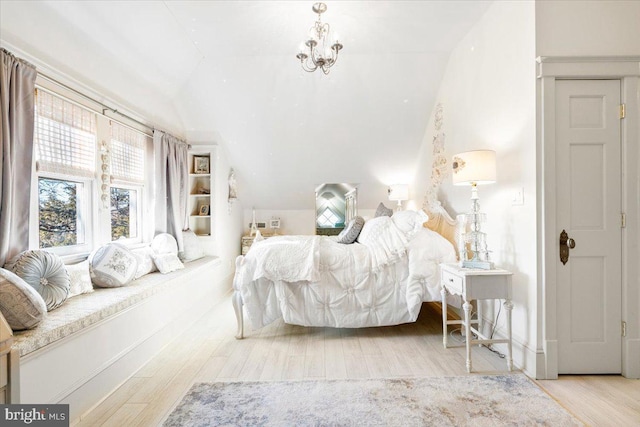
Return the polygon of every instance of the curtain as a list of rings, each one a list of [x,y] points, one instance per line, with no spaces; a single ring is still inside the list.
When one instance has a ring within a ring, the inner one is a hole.
[[[156,197],[155,216],[156,234],[165,232],[173,235],[177,239],[179,252],[183,250],[182,230],[188,229],[188,144],[172,136],[158,130],[154,130],[154,136],[155,160],[156,166],[155,170],[157,178],[156,183]]]
[[[34,98],[36,71],[34,66],[14,56],[4,49],[0,49],[0,214],[0,266],[20,252],[29,248],[29,220],[34,130]]]

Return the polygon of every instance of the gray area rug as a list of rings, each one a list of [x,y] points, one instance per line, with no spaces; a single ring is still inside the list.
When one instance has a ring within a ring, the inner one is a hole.
[[[198,383],[194,385],[165,422],[165,426],[352,426],[567,426],[583,425],[522,374],[507,375],[357,380],[329,380],[313,381]]]

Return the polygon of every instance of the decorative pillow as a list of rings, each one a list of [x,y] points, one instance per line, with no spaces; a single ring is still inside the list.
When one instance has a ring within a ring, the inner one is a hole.
[[[91,279],[96,286],[103,287],[120,287],[125,285],[132,280],[137,270],[138,265],[136,256],[127,248],[121,245],[112,243],[103,246],[97,249],[91,258],[90,265]]]
[[[70,279],[70,285],[69,298],[82,294],[93,292],[93,285],[91,281],[89,266],[89,260],[84,261],[76,264],[65,266]]]
[[[68,297],[70,285],[70,279],[63,262],[60,257],[52,253],[40,250],[28,250],[19,254],[10,261],[7,265],[11,271],[20,277],[37,291],[41,295],[45,302],[48,312],[60,306]]]
[[[177,242],[174,236],[170,234],[166,233],[162,233],[155,236],[151,244],[151,249],[157,254],[171,253],[178,256],[178,247]]]
[[[157,271],[153,258],[155,254],[149,245],[144,247],[135,249],[131,251],[137,259],[138,265],[134,278],[137,279],[143,276],[152,272]]]
[[[386,216],[391,217],[393,214],[393,210],[389,208],[388,208],[381,202],[378,206],[375,213],[374,217]]]
[[[201,258],[205,256],[204,250],[200,241],[193,231],[189,230],[182,231],[184,250],[179,253],[179,258],[184,262],[189,262]]]
[[[163,254],[157,254],[153,257],[155,264],[160,272],[160,273],[164,274],[172,272],[184,268],[184,265],[177,256],[177,255],[169,253]]]
[[[45,302],[40,294],[31,286],[18,276],[8,270],[0,268],[0,310],[11,328],[15,331],[33,328],[39,324],[46,315],[47,309]]]
[[[357,216],[350,220],[348,224],[342,232],[338,235],[337,242],[344,244],[351,244],[355,242],[363,227],[365,223],[364,218]]]

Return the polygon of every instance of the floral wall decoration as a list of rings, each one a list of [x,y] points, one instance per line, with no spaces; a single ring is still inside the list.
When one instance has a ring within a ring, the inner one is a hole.
[[[427,190],[422,208],[429,211],[431,206],[439,205],[438,196],[438,192],[440,185],[450,172],[448,165],[448,161],[445,155],[445,135],[442,130],[443,124],[443,106],[439,102],[436,107],[434,127],[436,132],[433,138],[433,156],[432,171],[429,186]]]

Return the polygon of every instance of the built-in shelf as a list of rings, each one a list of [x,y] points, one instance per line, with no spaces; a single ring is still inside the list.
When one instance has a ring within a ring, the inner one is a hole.
[[[211,238],[214,229],[213,225],[214,217],[214,198],[211,192],[215,187],[214,183],[215,153],[215,146],[206,145],[193,145],[189,152],[189,227],[197,236]],[[202,167],[203,164],[209,168],[209,173],[194,173],[198,166]],[[203,206],[208,206],[209,215],[201,215],[199,214]],[[202,193],[203,189],[209,193]]]

